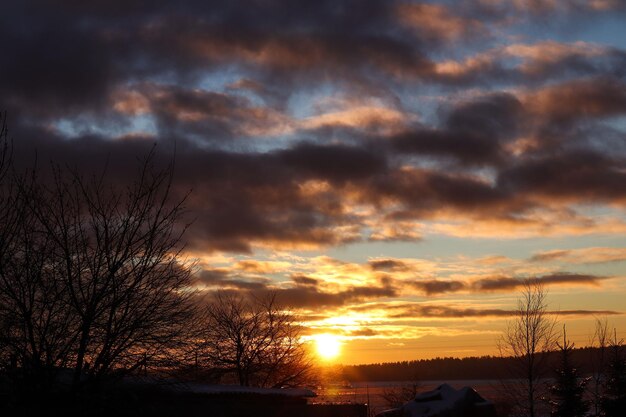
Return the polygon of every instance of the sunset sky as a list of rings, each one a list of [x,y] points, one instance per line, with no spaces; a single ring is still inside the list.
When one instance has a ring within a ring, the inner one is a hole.
[[[196,262],[197,288],[202,291],[226,290],[260,296],[272,292],[299,314],[307,335],[336,334],[342,343],[338,363],[363,363],[447,356],[495,354],[495,342],[514,309],[523,278],[536,278],[548,288],[550,307],[569,327],[568,335],[581,347],[589,342],[595,317],[604,317],[626,338],[626,135],[626,2],[619,0],[477,0],[415,2],[386,0],[199,0],[177,1],[106,0],[28,0],[3,2],[0,12],[0,110],[5,111],[17,163],[54,161],[86,169],[106,170],[111,181],[122,183],[132,177],[138,156],[145,155],[154,143],[163,161],[175,154],[175,196],[192,191],[187,204],[191,226],[186,235],[188,260]]]

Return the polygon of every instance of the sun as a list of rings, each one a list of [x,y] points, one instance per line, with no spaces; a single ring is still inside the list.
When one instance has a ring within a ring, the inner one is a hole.
[[[322,359],[326,360],[330,360],[338,356],[340,352],[341,348],[341,342],[337,336],[330,334],[320,334],[313,337],[316,343],[316,347],[318,354]]]

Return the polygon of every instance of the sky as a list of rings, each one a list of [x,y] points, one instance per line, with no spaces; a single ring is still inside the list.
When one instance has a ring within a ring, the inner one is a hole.
[[[190,195],[186,204],[193,222],[186,235],[186,258],[194,262],[199,292],[228,291],[261,297],[272,292],[297,314],[307,337],[328,333],[342,343],[337,363],[365,363],[449,356],[496,354],[496,341],[510,319],[525,278],[545,283],[550,308],[578,346],[589,344],[595,318],[604,318],[626,338],[626,3],[620,0],[462,0],[458,1],[332,0],[188,0],[184,1],[98,0],[29,0],[3,2],[0,18],[0,110],[5,111],[17,161],[52,161],[89,170],[106,168],[111,182],[128,182],[138,159],[157,144],[157,154],[165,160],[175,155],[174,196]]]

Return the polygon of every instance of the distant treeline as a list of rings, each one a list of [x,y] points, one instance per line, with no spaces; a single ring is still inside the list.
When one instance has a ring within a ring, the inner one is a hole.
[[[361,365],[343,366],[339,373],[341,379],[353,382],[394,381],[445,380],[497,379],[509,377],[511,368],[517,359],[509,357],[483,356],[461,358],[445,357],[441,358]],[[590,360],[596,348],[581,348],[573,350],[572,360],[578,367],[582,374],[587,374],[591,372],[590,365]],[[548,362],[556,365],[558,361],[558,352],[550,352]]]

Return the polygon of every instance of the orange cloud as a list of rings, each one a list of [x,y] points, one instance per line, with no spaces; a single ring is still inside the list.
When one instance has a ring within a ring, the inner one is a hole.
[[[593,117],[604,117],[622,114],[626,111],[626,95],[622,84],[619,80],[609,77],[571,81],[542,89],[527,94],[523,99],[528,110],[538,116],[542,116],[558,122],[565,122]]]
[[[602,247],[592,247],[590,248],[563,250],[555,250],[538,252],[531,257],[529,261],[536,262],[558,262],[582,264],[590,264],[626,261],[626,248]]]
[[[517,74],[530,78],[547,77],[562,72],[570,67],[591,67],[595,59],[599,60],[605,57],[610,57],[615,51],[608,47],[580,41],[572,43],[566,43],[554,41],[545,41],[532,44],[517,43],[485,50],[460,60],[445,60],[434,63],[434,74],[444,81],[454,81],[469,80],[480,77],[487,79],[491,76],[499,78],[513,77]],[[520,61],[511,64],[511,58]]]
[[[397,15],[400,22],[412,28],[422,36],[429,38],[443,39],[450,42],[462,40],[468,37],[474,37],[480,34],[485,34],[486,30],[482,23],[477,20],[461,17],[453,14],[450,9],[442,5],[421,3],[405,3],[398,5],[396,11]]]
[[[558,236],[580,236],[598,234],[605,234],[610,235],[626,233],[626,222],[617,217],[593,218],[582,216],[570,216],[562,217],[558,215],[563,211],[556,210],[552,212],[537,212],[515,218],[499,218],[487,219],[473,218],[463,219],[458,216],[453,217],[448,220],[442,219],[423,223],[423,227],[426,234],[440,234],[458,237],[491,238],[515,239],[522,238]]]
[[[325,113],[304,119],[299,122],[298,126],[303,129],[316,129],[324,127],[331,127],[342,126],[356,128],[378,132],[384,134],[390,134],[400,130],[407,123],[408,119],[407,115],[394,109],[374,106],[355,106],[341,111]]]

